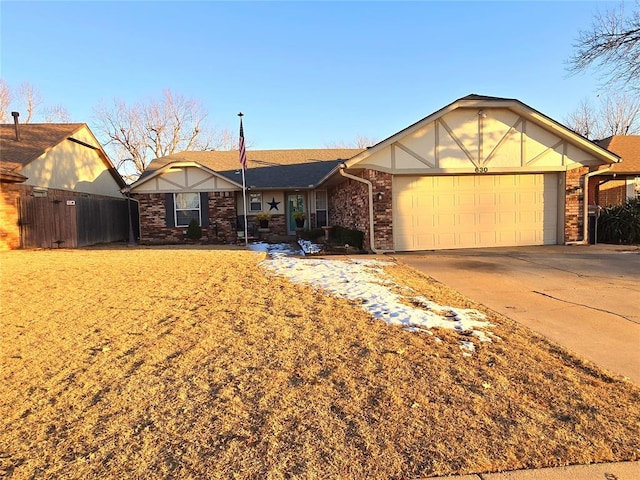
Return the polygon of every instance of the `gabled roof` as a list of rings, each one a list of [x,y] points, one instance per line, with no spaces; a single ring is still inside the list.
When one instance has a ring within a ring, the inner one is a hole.
[[[48,123],[40,124],[19,124],[20,141],[16,141],[15,124],[0,124],[0,170],[7,179],[10,175],[16,178],[22,177],[26,180],[19,172],[27,165],[65,140],[73,137],[77,132],[86,127],[90,131],[87,125],[83,123],[62,123],[58,124]],[[99,147],[98,151],[108,169],[121,188],[127,185],[117,172],[105,152]]]
[[[320,183],[343,161],[361,152],[363,149],[297,149],[295,150],[253,150],[247,151],[248,168],[245,173],[247,187],[259,189],[303,189],[315,187]],[[156,159],[151,162],[136,182],[132,185],[132,189],[153,177],[156,172],[171,164],[179,162],[192,162],[215,172],[235,183],[242,184],[239,156],[239,151],[187,151]]]
[[[612,168],[604,175],[608,175],[613,173],[620,174],[640,175],[640,135],[616,135],[596,142],[601,146],[623,158],[621,162],[610,167]]]
[[[371,147],[346,162],[347,167],[352,167],[365,158],[430,123],[442,117],[446,114],[458,108],[485,108],[496,107],[509,109],[533,122],[552,130],[559,136],[573,144],[589,151],[597,158],[608,164],[619,162],[618,156],[584,137],[574,132],[565,126],[527,105],[516,99],[487,96],[475,94],[470,94],[455,101]]]

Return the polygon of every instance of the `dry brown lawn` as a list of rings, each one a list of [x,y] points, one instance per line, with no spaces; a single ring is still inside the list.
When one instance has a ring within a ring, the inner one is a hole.
[[[201,248],[112,249],[20,251],[0,253],[0,477],[63,479],[270,479],[301,478],[396,479],[459,473],[483,472],[640,458],[640,387],[610,375],[505,318],[487,311],[502,342],[478,345],[478,353],[464,358],[456,333],[439,331],[443,344],[422,333],[410,333],[372,319],[356,305],[265,274],[258,264],[263,255],[252,252]],[[438,302],[484,309],[412,269],[399,264],[386,269],[397,281]]]

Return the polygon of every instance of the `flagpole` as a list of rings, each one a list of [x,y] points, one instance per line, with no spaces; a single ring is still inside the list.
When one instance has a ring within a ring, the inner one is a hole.
[[[240,118],[240,144],[239,149],[242,172],[243,205],[244,209],[244,230],[245,246],[248,246],[248,225],[247,212],[246,189],[245,171],[246,167],[246,153],[244,141],[244,136],[242,122],[243,113],[241,111],[238,115]]]
[[[243,167],[242,171],[243,193],[244,215],[244,220],[245,246],[248,246],[248,229],[247,210],[246,191],[245,172]]]

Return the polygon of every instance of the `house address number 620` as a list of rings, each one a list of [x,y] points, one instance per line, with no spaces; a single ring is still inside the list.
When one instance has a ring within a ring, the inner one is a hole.
[[[484,173],[488,173],[488,167],[476,167],[475,169],[475,173],[484,174]]]

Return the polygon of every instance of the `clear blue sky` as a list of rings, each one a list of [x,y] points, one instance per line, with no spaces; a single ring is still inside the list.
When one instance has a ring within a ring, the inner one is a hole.
[[[590,27],[595,12],[615,7],[615,2],[339,2],[32,2],[0,2],[1,26],[1,77],[14,88],[26,80],[40,90],[45,104],[61,104],[68,109],[74,121],[92,124],[93,108],[102,101],[110,104],[115,97],[131,103],[161,96],[164,89],[200,100],[208,110],[211,125],[238,132],[238,111],[244,112],[245,134],[253,149],[320,148],[337,141],[353,141],[359,134],[380,141],[457,99],[471,93],[516,98],[560,122],[586,97],[594,99],[600,88],[596,71],[568,78],[565,66],[578,31]]]

